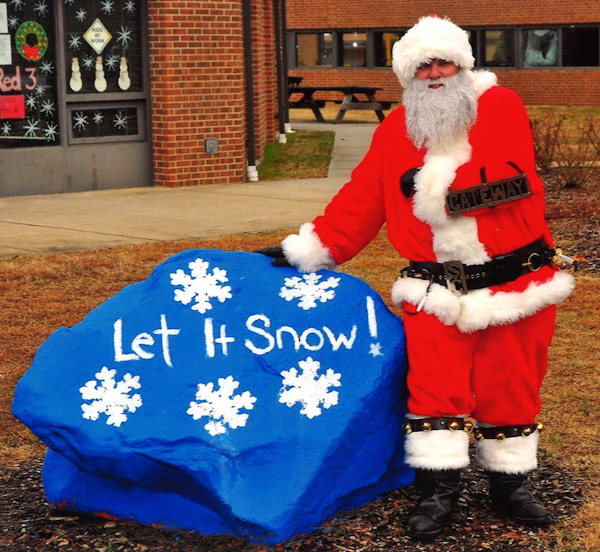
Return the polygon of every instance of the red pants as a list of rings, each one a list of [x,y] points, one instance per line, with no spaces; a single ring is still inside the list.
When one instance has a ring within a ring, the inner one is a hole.
[[[473,333],[463,333],[454,327],[444,325],[434,316],[421,312],[414,314],[415,308],[410,305],[404,311],[404,325],[407,339],[409,367],[407,380],[409,393],[408,408],[410,414],[428,417],[470,415],[478,421],[493,425],[532,424],[540,410],[539,392],[547,367],[548,350],[555,328],[555,306],[548,307],[536,314],[511,324],[490,327]]]

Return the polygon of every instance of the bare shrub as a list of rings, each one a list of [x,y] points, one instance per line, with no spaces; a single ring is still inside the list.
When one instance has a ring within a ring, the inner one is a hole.
[[[581,186],[600,176],[600,134],[596,128],[593,116],[580,121],[571,121],[562,115],[557,117],[552,116],[532,121],[532,128],[534,139],[536,162],[540,172],[553,176],[559,184],[568,187],[574,187]]]

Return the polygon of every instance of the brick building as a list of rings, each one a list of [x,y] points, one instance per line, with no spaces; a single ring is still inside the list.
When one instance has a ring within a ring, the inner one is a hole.
[[[172,186],[243,182],[261,157],[266,143],[275,140],[280,129],[278,91],[283,86],[281,49],[283,34],[281,0],[0,0],[0,196],[41,194],[155,185]]]
[[[287,0],[288,64],[291,75],[303,77],[302,85],[342,85],[347,84],[383,87],[378,95],[382,100],[399,101],[402,91],[390,67],[390,50],[393,43],[422,16],[433,12],[451,18],[455,23],[469,31],[478,68],[489,68],[498,75],[500,84],[514,88],[527,103],[542,105],[570,104],[600,106],[600,9],[596,0],[543,0],[536,2],[522,2],[515,0],[489,0],[485,2],[459,2],[455,0],[439,0],[422,2],[373,0],[367,4],[359,0],[349,0],[343,3],[312,0]]]

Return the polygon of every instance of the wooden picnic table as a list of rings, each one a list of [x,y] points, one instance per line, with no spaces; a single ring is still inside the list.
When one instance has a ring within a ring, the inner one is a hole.
[[[314,94],[318,92],[338,92],[343,93],[344,97],[334,123],[341,122],[347,110],[373,110],[377,115],[380,122],[385,119],[382,103],[376,99],[376,92],[382,89],[376,87],[354,86],[300,86],[296,85],[288,87],[288,93],[290,98],[293,94],[303,94],[300,99],[289,103],[290,108],[301,108],[306,107],[311,108],[318,122],[325,122],[319,106],[320,100],[315,100]],[[357,95],[366,96],[367,100],[358,98]]]

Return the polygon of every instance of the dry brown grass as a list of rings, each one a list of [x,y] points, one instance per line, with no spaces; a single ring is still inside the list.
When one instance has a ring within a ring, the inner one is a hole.
[[[44,454],[44,446],[10,415],[14,386],[29,366],[38,347],[56,328],[75,325],[91,310],[129,284],[147,278],[154,266],[179,251],[190,248],[213,248],[250,251],[278,243],[287,232],[275,232],[193,241],[164,243],[116,249],[17,259],[0,262],[0,319],[2,323],[0,344],[0,466],[12,466]],[[571,297],[560,306],[555,338],[551,348],[549,370],[543,390],[543,411],[541,417],[548,429],[542,436],[542,446],[562,466],[581,479],[586,502],[575,518],[557,523],[553,529],[561,545],[556,551],[600,551],[600,466],[599,445],[600,410],[598,361],[600,357],[600,279],[577,274],[577,288]],[[344,265],[343,270],[367,281],[390,305],[389,290],[402,263],[383,233],[356,258]]]

